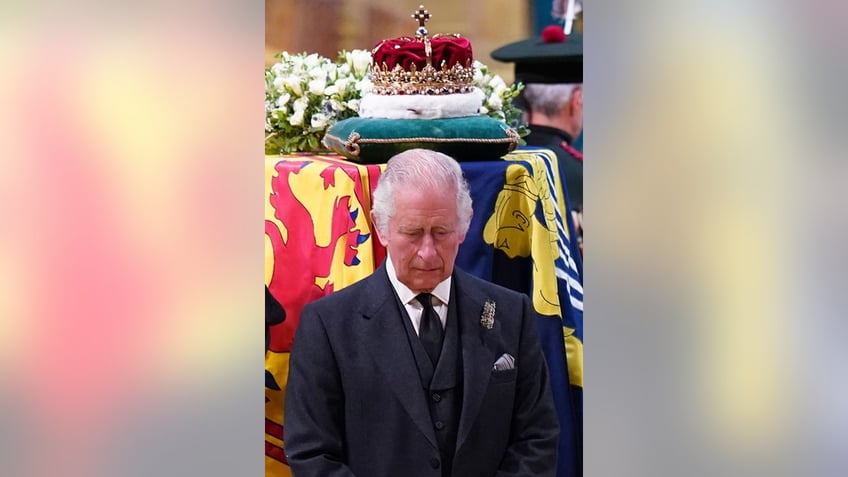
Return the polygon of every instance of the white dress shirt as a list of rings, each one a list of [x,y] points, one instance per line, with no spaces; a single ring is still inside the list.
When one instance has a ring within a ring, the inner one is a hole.
[[[387,254],[386,263],[387,273],[390,281],[398,296],[405,307],[417,335],[418,334],[423,307],[415,298],[418,294],[410,289],[398,280],[395,269],[390,257]],[[446,320],[451,287],[451,276],[441,282],[430,292],[434,297],[432,304],[441,321],[442,327],[444,330]]]

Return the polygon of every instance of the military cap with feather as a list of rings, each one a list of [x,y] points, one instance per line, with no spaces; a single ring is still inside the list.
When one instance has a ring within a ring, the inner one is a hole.
[[[565,34],[562,26],[552,25],[545,28],[540,36],[518,41],[502,46],[491,53],[492,58],[499,61],[515,63],[515,80],[526,84],[533,83],[583,83],[583,43],[582,34],[578,33]]]

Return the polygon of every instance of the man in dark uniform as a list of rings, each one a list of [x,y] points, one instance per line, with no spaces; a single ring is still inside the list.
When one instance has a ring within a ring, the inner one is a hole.
[[[541,36],[508,44],[495,50],[491,55],[495,60],[515,63],[515,80],[526,85],[522,95],[526,117],[531,133],[524,138],[528,145],[547,148],[557,155],[561,182],[567,190],[567,203],[582,246],[583,174],[583,154],[571,145],[582,130],[583,120],[582,63],[582,35],[578,33],[565,35],[561,26],[553,25],[544,29]]]

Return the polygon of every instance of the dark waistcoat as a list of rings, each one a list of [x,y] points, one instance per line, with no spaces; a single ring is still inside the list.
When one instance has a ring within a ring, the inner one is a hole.
[[[443,477],[450,477],[453,458],[455,451],[458,427],[462,402],[462,358],[455,298],[449,304],[442,350],[437,364],[434,368],[403,306],[398,302],[401,309],[408,340],[417,365],[423,393],[428,404],[432,423],[439,447]]]

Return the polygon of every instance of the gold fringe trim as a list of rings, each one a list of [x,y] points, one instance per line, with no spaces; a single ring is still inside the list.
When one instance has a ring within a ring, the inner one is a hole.
[[[519,143],[520,137],[516,130],[508,127],[505,131],[508,137],[504,138],[450,138],[428,137],[391,138],[379,139],[363,139],[358,132],[352,132],[345,141],[339,137],[329,134],[325,135],[325,140],[333,141],[344,146],[345,150],[355,157],[358,157],[361,152],[361,145],[370,144],[389,144],[422,142],[427,143],[440,143],[444,144],[453,143],[486,144],[509,144],[509,152],[515,151]]]

